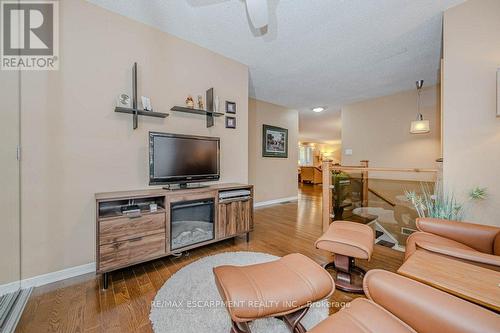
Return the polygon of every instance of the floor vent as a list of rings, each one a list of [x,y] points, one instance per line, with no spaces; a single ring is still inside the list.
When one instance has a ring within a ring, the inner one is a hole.
[[[405,227],[401,227],[401,234],[406,235],[410,235],[415,232],[417,231],[417,230]]]
[[[14,332],[18,322],[25,307],[33,289],[34,288],[27,288],[11,293],[0,296],[0,333],[10,333]]]

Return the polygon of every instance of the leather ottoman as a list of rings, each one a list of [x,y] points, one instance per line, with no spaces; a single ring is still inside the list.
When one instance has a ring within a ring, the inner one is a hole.
[[[284,321],[293,333],[299,333],[306,332],[300,321],[307,312],[311,303],[318,301],[330,296],[335,291],[335,284],[330,274],[314,261],[301,254],[290,254],[275,261],[245,266],[220,266],[213,269],[217,287],[229,313],[232,324],[231,333],[244,333],[251,332],[248,323],[259,318],[275,317]]]
[[[365,271],[354,265],[354,258],[370,260],[373,250],[374,240],[374,232],[372,228],[366,225],[360,223],[345,221],[335,221],[330,224],[328,229],[315,243],[316,247],[330,252],[334,254],[334,262],[324,265],[325,268],[334,268],[336,271],[336,276],[335,283],[338,289],[349,292],[363,293],[363,279]]]

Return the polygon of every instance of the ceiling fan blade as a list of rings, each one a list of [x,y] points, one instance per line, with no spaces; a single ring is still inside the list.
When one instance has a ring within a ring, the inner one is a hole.
[[[268,23],[268,7],[267,0],[246,0],[246,8],[252,24],[255,28],[259,29],[265,27]]]

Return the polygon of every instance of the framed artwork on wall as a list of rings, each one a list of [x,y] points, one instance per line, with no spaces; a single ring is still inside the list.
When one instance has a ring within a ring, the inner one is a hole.
[[[500,68],[498,68],[497,71],[497,85],[496,89],[497,95],[497,99],[496,112],[497,110],[496,116],[499,117],[500,117]]]
[[[237,118],[233,117],[226,116],[225,119],[225,127],[228,128],[235,129],[236,127],[236,119]]]
[[[227,101],[226,102],[226,113],[230,113],[235,114],[236,112],[236,104],[235,102]]]
[[[151,111],[153,110],[152,107],[150,98],[143,96],[141,96],[141,100],[143,108],[146,111]]]
[[[288,158],[288,131],[287,129],[269,125],[263,124],[262,143],[262,156],[265,157]]]

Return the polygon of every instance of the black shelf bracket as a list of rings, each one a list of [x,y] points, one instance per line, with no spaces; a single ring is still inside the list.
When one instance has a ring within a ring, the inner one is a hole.
[[[132,82],[133,98],[132,102],[133,116],[133,130],[137,129],[138,125],[137,101],[137,62],[134,62],[132,73]]]

